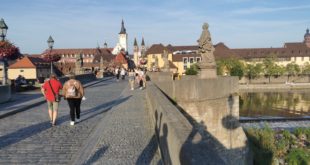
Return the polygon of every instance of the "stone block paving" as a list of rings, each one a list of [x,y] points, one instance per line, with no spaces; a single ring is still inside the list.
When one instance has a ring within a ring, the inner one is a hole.
[[[141,164],[145,165],[152,164],[162,164],[160,154],[156,137],[154,133],[154,128],[151,123],[151,119],[147,110],[145,92],[139,89],[132,91],[131,92],[128,87],[122,92],[122,97],[128,100],[112,108],[112,110],[108,112],[104,120],[101,121],[100,127],[97,132],[100,132],[99,138],[99,142],[95,145],[95,149],[91,153],[85,162],[80,164],[99,164],[97,165],[105,164],[109,165],[122,164]]]
[[[51,127],[48,116],[47,105],[43,104],[0,120],[0,164],[68,164],[74,161],[79,154],[84,153],[82,149],[90,136],[97,138],[99,151],[94,149],[95,153],[90,158],[88,162],[90,164],[99,162],[100,165],[105,160],[109,160],[108,164],[131,164],[140,160],[141,164],[150,162],[148,156],[145,156],[145,150],[151,150],[155,153],[150,157],[160,160],[157,150],[157,143],[154,143],[152,132],[143,106],[139,107],[145,103],[143,91],[131,91],[132,93],[125,94],[128,92],[128,81],[115,82],[115,79],[101,82],[86,89],[86,94],[87,100],[82,102],[81,111],[81,122],[73,126],[69,126],[69,108],[66,101],[62,100],[60,104],[58,120],[56,127]],[[92,136],[99,128],[103,129],[102,136]],[[150,140],[156,149],[154,151],[152,145],[148,145]],[[99,152],[105,152],[104,154]]]

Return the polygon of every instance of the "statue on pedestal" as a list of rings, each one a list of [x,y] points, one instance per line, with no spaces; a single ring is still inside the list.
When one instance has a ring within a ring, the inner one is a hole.
[[[201,70],[200,75],[201,78],[216,78],[216,65],[214,55],[213,53],[215,49],[213,46],[210,33],[208,29],[209,27],[208,23],[204,23],[202,27],[203,29],[203,30],[199,39],[197,42],[199,47],[198,50],[198,54],[200,54],[202,58],[201,62],[198,65]]]
[[[164,63],[163,68],[161,70],[164,72],[169,72],[170,70],[168,57],[168,53],[167,50],[164,50],[162,55]]]
[[[215,68],[216,64],[215,63],[215,59],[213,54],[214,50],[214,48],[211,40],[211,36],[209,30],[208,31],[209,25],[206,23],[204,23],[203,28],[202,26],[203,30],[202,33],[198,41],[199,49],[198,48],[198,53],[201,54],[202,59],[200,65],[198,65],[202,68]]]
[[[76,54],[75,57],[76,57],[75,68],[75,73],[76,75],[83,74],[82,68],[83,66],[83,61],[82,54]]]

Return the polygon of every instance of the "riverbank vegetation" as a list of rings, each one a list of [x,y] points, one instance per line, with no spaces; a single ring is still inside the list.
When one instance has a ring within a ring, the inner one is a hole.
[[[301,66],[297,64],[294,62],[289,63],[286,65],[280,65],[278,62],[282,60],[275,55],[270,55],[270,56],[259,61],[250,63],[247,63],[242,60],[236,58],[232,58],[222,59],[216,61],[217,65],[217,74],[220,75],[224,75],[237,76],[241,79],[243,77],[247,77],[251,83],[251,80],[261,77],[265,77],[269,79],[269,84],[270,82],[270,78],[273,77],[286,76],[287,78],[287,82],[291,81],[289,77],[302,75],[306,76],[310,76],[310,63],[308,62]]]
[[[254,128],[250,128],[245,131],[249,141],[250,147],[253,153],[254,159],[254,165],[284,165],[286,164],[291,165],[310,165],[310,128],[297,128],[291,131],[285,130],[275,130],[271,129],[267,124],[263,129]]]

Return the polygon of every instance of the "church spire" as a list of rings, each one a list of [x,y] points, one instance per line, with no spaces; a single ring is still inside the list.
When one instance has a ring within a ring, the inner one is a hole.
[[[126,28],[124,26],[124,22],[122,18],[122,24],[121,22],[122,26],[121,24],[121,30],[119,34],[126,34]]]
[[[141,46],[145,46],[144,38],[142,36],[142,41]]]
[[[108,45],[106,41],[104,44],[104,48],[108,48]]]
[[[134,46],[138,46],[136,38],[134,40]]]
[[[309,49],[310,47],[310,35],[308,27],[306,30],[306,34],[304,36],[304,42]]]

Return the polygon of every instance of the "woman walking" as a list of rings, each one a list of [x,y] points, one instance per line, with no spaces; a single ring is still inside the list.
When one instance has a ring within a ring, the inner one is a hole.
[[[57,81],[56,75],[52,73],[49,80],[45,81],[41,89],[41,91],[43,94],[46,100],[47,100],[49,117],[52,124],[53,127],[56,123],[58,109],[59,103],[60,100],[58,100],[59,92],[62,88],[62,85],[58,79]]]
[[[63,87],[63,94],[65,99],[67,99],[68,104],[70,108],[70,114],[71,120],[70,125],[75,125],[75,122],[79,122],[80,118],[80,109],[81,101],[84,95],[84,89],[80,81],[76,80],[75,77],[74,73],[70,73],[69,76],[69,80],[65,82],[64,86]]]

